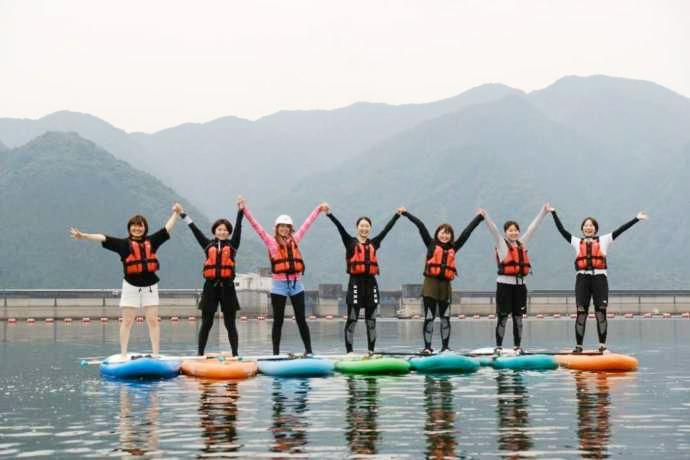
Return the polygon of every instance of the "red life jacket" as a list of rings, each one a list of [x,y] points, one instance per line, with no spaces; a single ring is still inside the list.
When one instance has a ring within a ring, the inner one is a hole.
[[[234,262],[235,253],[234,248],[229,244],[224,244],[218,241],[210,244],[206,249],[207,257],[204,265],[203,274],[204,278],[214,280],[223,279],[230,279],[234,278],[235,270],[235,260]]]
[[[607,269],[606,255],[602,254],[598,236],[591,239],[581,239],[577,256],[575,260],[575,269],[580,270]]]
[[[271,261],[272,269],[272,273],[277,274],[289,274],[304,273],[305,267],[300,251],[294,239],[289,238],[285,247],[279,244],[279,253],[275,258],[269,253],[269,257]]]
[[[376,250],[371,242],[360,243],[362,242],[357,242],[355,246],[353,255],[347,262],[347,273],[354,275],[377,275],[379,272],[376,254]]]
[[[450,281],[454,279],[457,273],[456,266],[456,253],[453,248],[445,249],[439,244],[434,244],[433,251],[426,261],[424,275],[428,277],[433,277]]]
[[[126,275],[132,275],[146,273],[153,273],[159,269],[159,264],[155,253],[152,249],[151,242],[147,239],[143,241],[137,241],[130,239],[130,253],[124,261],[124,271]]]
[[[503,261],[498,261],[498,255],[497,253],[498,273],[500,275],[504,275],[520,277],[528,276],[531,267],[526,249],[518,240],[515,247],[510,242],[506,241],[509,250]]]

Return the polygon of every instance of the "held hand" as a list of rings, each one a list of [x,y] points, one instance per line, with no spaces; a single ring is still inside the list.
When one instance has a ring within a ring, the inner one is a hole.
[[[238,196],[236,203],[239,209],[243,210],[245,206],[246,201],[244,197],[240,195],[241,196]]]
[[[479,216],[480,215],[485,218],[487,213],[487,211],[483,208],[478,208],[476,212]]]
[[[649,219],[649,215],[645,212],[639,212],[636,217],[637,217],[638,220],[642,221],[647,220]]]
[[[326,202],[322,202],[319,206],[321,211],[327,214],[330,214],[330,205]]]
[[[398,207],[396,211],[397,214],[402,216],[406,211],[406,208],[404,207]]]
[[[78,228],[74,227],[70,227],[70,235],[72,239],[79,240],[83,238],[83,234],[82,233]]]
[[[178,215],[184,213],[184,210],[181,204],[177,202],[172,206],[172,212],[178,214]]]
[[[550,204],[552,203],[546,203],[544,207],[545,211],[549,213],[556,211],[556,209]]]

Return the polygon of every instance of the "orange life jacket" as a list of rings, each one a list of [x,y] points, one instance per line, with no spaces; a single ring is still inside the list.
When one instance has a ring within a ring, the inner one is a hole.
[[[598,236],[591,239],[581,239],[579,249],[575,262],[575,269],[580,270],[607,269],[606,256],[602,254]]]
[[[300,251],[294,239],[290,238],[285,246],[279,244],[279,253],[275,258],[269,253],[269,257],[271,261],[272,269],[272,273],[277,274],[289,274],[304,273],[305,267]]]
[[[203,274],[204,278],[213,280],[224,279],[230,279],[234,278],[235,270],[235,260],[234,262],[235,253],[234,248],[229,244],[224,244],[220,242],[213,242],[206,248],[207,257],[204,265]]]
[[[376,250],[372,244],[368,242],[363,243],[357,242],[355,246],[353,255],[347,262],[347,273],[354,275],[377,275],[379,272],[376,254]]]
[[[126,275],[132,275],[144,273],[153,273],[159,269],[159,264],[155,253],[152,249],[151,242],[147,239],[143,241],[130,240],[130,253],[124,261],[124,271]]]
[[[456,253],[453,248],[445,249],[439,244],[435,244],[433,251],[426,261],[424,275],[428,277],[433,277],[450,281],[454,279],[457,273],[456,266]]]
[[[498,273],[500,275],[504,275],[520,277],[528,276],[531,267],[526,248],[518,241],[516,241],[516,246],[511,245],[510,242],[506,241],[509,250],[503,261],[498,261],[498,255],[497,253]]]

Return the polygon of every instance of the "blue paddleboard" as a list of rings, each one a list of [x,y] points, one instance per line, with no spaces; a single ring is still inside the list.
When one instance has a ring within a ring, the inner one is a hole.
[[[258,369],[261,374],[277,377],[314,377],[327,376],[333,373],[334,369],[334,363],[331,359],[309,358],[299,358],[295,359],[258,360]]]
[[[105,359],[100,366],[100,371],[103,376],[121,379],[166,379],[178,376],[181,364],[181,360],[163,356],[153,357],[147,355],[137,354],[128,354],[127,359],[122,361],[120,354],[116,354]]]

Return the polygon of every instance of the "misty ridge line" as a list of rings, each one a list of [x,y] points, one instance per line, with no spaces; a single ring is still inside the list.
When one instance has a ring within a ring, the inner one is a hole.
[[[452,98],[426,104],[387,105],[362,103],[331,111],[279,112],[254,122],[228,117],[204,124],[185,124],[152,134],[125,133],[94,117],[64,111],[36,120],[0,119],[0,139],[8,148],[0,148],[0,191],[3,197],[3,214],[15,217],[7,243],[22,247],[21,233],[36,225],[31,215],[54,215],[49,205],[62,209],[54,195],[68,197],[75,211],[57,217],[56,235],[76,223],[105,231],[117,231],[134,210],[156,217],[170,200],[182,200],[205,229],[210,218],[233,216],[233,199],[239,194],[245,195],[254,214],[266,225],[285,212],[300,220],[320,201],[328,200],[347,229],[360,214],[374,219],[374,233],[398,206],[404,205],[433,229],[439,222],[450,222],[459,233],[479,206],[487,208],[497,221],[511,218],[526,223],[546,200],[554,203],[566,227],[575,234],[583,216],[595,214],[604,230],[613,229],[642,209],[651,213],[653,219],[624,235],[612,251],[612,289],[673,288],[690,283],[690,275],[678,268],[689,255],[682,228],[690,224],[689,218],[679,211],[690,191],[690,100],[654,83],[599,76],[562,78],[548,88],[527,94],[502,85],[483,85]],[[414,229],[401,221],[381,247],[382,287],[419,282],[424,250]],[[304,240],[303,252],[307,261],[306,283],[345,282],[342,246],[328,220],[319,218]],[[536,234],[529,253],[536,259],[533,288],[572,288],[572,255],[547,220]],[[476,230],[460,256],[458,289],[490,289],[495,272],[489,237],[482,226]],[[50,282],[70,287],[116,284],[118,273],[102,254],[91,252],[90,277],[78,277],[80,259],[62,242],[45,250],[59,255],[58,265],[74,259],[75,271],[56,274],[47,272],[36,287],[49,287]],[[198,285],[197,250],[188,245],[187,229],[179,229],[181,247],[170,246],[163,270],[172,270],[164,285],[186,287]],[[241,271],[267,266],[266,254],[252,230],[245,230],[242,238]],[[0,283],[9,287],[24,287],[39,280],[8,271],[0,273]],[[17,255],[6,249],[0,256],[21,265]],[[73,131],[79,136],[56,133],[39,138],[46,131]],[[140,187],[125,189],[122,184],[141,183]],[[88,192],[105,184],[108,190]]]

